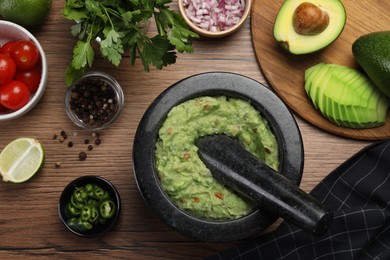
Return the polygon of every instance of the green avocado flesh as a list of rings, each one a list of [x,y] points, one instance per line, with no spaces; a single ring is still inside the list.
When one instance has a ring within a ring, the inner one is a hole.
[[[177,205],[188,213],[204,219],[235,219],[246,215],[254,210],[254,205],[224,186],[214,179],[210,171],[198,156],[195,141],[201,136],[216,134],[225,134],[232,137],[236,137],[248,151],[265,162],[270,167],[277,170],[279,166],[278,144],[275,136],[271,130],[268,123],[250,103],[241,99],[229,98],[224,96],[212,97],[205,96],[186,101],[174,107],[168,114],[158,134],[159,139],[156,144],[155,159],[155,165],[162,188]]]
[[[293,54],[305,54],[317,51],[326,47],[336,40],[343,30],[346,22],[346,12],[341,0],[286,0],[281,7],[276,17],[273,30],[274,38],[284,49]],[[329,23],[323,31],[317,34],[311,35],[303,35],[296,32],[293,23],[294,11],[303,3],[311,3],[323,10],[329,17]]]
[[[375,32],[364,35],[359,38],[353,43],[352,47],[352,51],[355,59],[365,72],[368,76],[374,83],[386,96],[390,97],[390,31],[383,31],[379,32]]]
[[[370,128],[383,125],[386,119],[389,102],[388,98],[379,91],[370,79],[361,73],[354,69],[344,66],[333,64],[320,63],[305,70],[305,91],[315,107],[327,118],[331,121],[340,126],[359,129],[364,128]]]

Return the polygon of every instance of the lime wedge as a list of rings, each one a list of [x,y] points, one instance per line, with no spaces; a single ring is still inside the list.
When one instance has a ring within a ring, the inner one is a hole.
[[[19,183],[24,182],[28,180],[37,173],[44,162],[44,151],[42,146],[37,139],[29,138],[18,138],[9,143],[0,153],[0,174],[2,175],[3,181],[8,182]]]

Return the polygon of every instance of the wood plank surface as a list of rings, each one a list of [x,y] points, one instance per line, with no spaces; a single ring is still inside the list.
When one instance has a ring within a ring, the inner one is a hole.
[[[239,73],[263,83],[267,83],[259,68],[252,46],[249,19],[240,31],[229,37],[217,40],[199,39],[194,42],[195,53],[179,55],[177,63],[162,70],[153,70],[145,73],[139,61],[133,68],[125,58],[119,67],[114,67],[97,57],[94,64],[94,69],[106,72],[114,76],[122,86],[125,94],[125,109],[115,124],[101,133],[102,144],[89,151],[87,161],[78,161],[78,152],[87,150],[82,140],[91,137],[91,133],[80,130],[67,118],[64,109],[64,96],[66,88],[64,72],[72,56],[72,50],[75,42],[70,33],[72,22],[64,19],[61,14],[64,1],[53,1],[50,14],[46,23],[32,31],[42,44],[47,56],[49,67],[49,75],[47,89],[41,101],[31,112],[19,119],[0,123],[0,150],[13,139],[24,136],[38,138],[45,148],[46,160],[44,167],[31,181],[21,184],[0,183],[0,259],[79,259],[88,257],[98,259],[116,258],[123,259],[198,259],[212,254],[235,243],[210,243],[195,241],[176,232],[163,223],[146,205],[142,199],[136,185],[132,165],[132,143],[138,123],[144,112],[155,97],[172,84],[186,77],[199,73],[213,71],[222,71]],[[122,201],[122,209],[119,221],[112,231],[101,237],[90,239],[80,238],[70,233],[61,223],[57,213],[57,203],[63,189],[72,180],[83,175],[99,175],[111,181],[119,191]],[[330,134],[316,128],[297,117],[305,148],[305,167],[301,187],[308,192],[330,172],[347,158],[370,142],[347,139]],[[59,135],[61,130],[65,130],[75,145],[70,148],[65,144],[51,138],[55,134]],[[57,162],[61,162],[61,168],[54,167]],[[150,33],[156,32],[151,24]],[[173,3],[172,8],[177,9],[177,4]]]
[[[390,12],[389,2],[385,0],[376,0],[364,1],[342,0],[346,11],[347,21],[343,31],[336,41],[326,48],[318,52],[305,55],[292,55],[285,52],[276,43],[273,37],[273,25],[277,14],[284,0],[258,0],[254,2],[252,13],[252,31],[255,53],[258,61],[265,76],[274,90],[279,96],[290,108],[307,121],[331,133],[350,138],[366,140],[373,140],[390,138],[390,114],[388,114],[385,125],[375,128],[359,130],[337,126],[325,118],[320,112],[316,110],[304,91],[304,73],[306,69],[321,62],[326,63],[332,63],[357,68],[359,68],[353,57],[352,50],[352,44],[358,37],[371,32],[385,30],[389,30],[390,26]]]

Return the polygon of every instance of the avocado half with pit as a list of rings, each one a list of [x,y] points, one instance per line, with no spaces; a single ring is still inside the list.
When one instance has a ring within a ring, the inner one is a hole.
[[[273,33],[276,40],[286,50],[293,54],[305,54],[317,51],[326,47],[336,40],[342,32],[346,23],[346,12],[344,6],[340,0],[286,0],[281,7],[275,20]]]

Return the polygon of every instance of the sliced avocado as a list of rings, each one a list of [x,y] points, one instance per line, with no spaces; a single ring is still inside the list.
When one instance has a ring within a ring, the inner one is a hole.
[[[381,31],[367,34],[362,36],[355,41],[352,46],[352,51],[355,58],[358,63],[374,83],[386,96],[390,97],[390,31]]]
[[[326,64],[320,63],[305,70],[305,91],[317,109],[328,119],[338,125],[346,127],[359,129],[375,127],[384,124],[390,103],[389,99],[376,88],[372,81],[363,74],[356,70],[348,67],[335,64]]]
[[[273,31],[274,37],[279,44],[285,49],[291,53],[296,54],[305,54],[314,52],[326,47],[336,40],[343,30],[346,23],[346,12],[341,0],[286,0],[281,7],[276,17]]]
[[[310,83],[309,84],[305,84],[305,90],[308,94],[309,95],[313,97],[318,97],[318,88],[314,87],[312,87],[312,82],[314,77],[315,77],[322,66],[326,64],[323,63],[321,63],[311,67],[305,71],[305,80]],[[315,105],[316,109],[318,109],[317,104],[318,103],[313,104]]]

